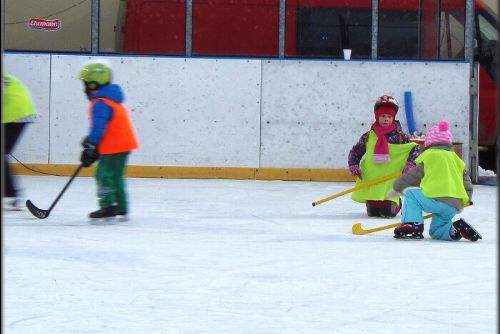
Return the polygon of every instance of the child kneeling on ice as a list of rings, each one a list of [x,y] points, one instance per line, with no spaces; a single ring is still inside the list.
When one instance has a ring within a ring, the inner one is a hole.
[[[424,144],[424,150],[416,160],[417,166],[398,178],[389,192],[388,196],[404,195],[401,225],[394,230],[394,238],[423,238],[424,226],[422,212],[424,211],[432,214],[432,218],[429,233],[433,239],[448,240],[460,240],[462,237],[471,241],[476,241],[482,237],[475,229],[462,219],[452,222],[454,216],[469,204],[473,190],[471,181],[465,168],[465,164],[458,155],[454,152],[452,142],[452,135],[447,121],[441,121],[438,126],[432,127],[427,133]]]
[[[357,177],[356,186],[360,186],[397,172],[406,172],[415,166],[415,160],[420,151],[417,144],[410,142],[408,134],[404,133],[399,122],[395,119],[399,108],[397,101],[391,96],[385,95],[378,98],[374,106],[375,121],[368,132],[364,133],[359,140],[352,148],[349,154],[348,161],[350,174]],[[374,217],[392,218],[396,216],[400,210],[400,196],[388,197],[387,193],[395,179],[390,179],[381,183],[353,192],[351,198],[355,201],[366,204],[367,216]]]

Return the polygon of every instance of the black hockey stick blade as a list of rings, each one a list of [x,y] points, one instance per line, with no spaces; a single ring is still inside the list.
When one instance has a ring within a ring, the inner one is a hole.
[[[50,210],[43,210],[38,208],[29,200],[26,201],[26,206],[31,213],[36,217],[40,219],[44,219],[48,217],[50,213]]]
[[[51,211],[57,203],[64,193],[83,167],[83,166],[84,165],[80,164],[59,194],[52,204],[49,209],[45,210],[40,209],[38,208],[29,200],[26,201],[26,206],[31,213],[36,217],[40,219],[44,219],[48,217]]]

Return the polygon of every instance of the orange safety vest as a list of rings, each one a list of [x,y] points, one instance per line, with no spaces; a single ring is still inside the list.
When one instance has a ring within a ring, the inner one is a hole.
[[[98,146],[98,154],[113,154],[131,151],[139,147],[138,140],[127,109],[121,104],[106,98],[100,98],[96,98],[91,101],[90,116],[92,118],[94,104],[99,100],[103,101],[113,109],[113,115],[111,119],[108,123],[104,134]]]

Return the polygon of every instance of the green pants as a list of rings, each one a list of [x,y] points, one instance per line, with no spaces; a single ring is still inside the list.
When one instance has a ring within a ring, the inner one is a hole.
[[[124,153],[100,155],[96,171],[97,188],[97,192],[100,208],[105,208],[116,204],[121,211],[128,212],[128,205],[127,194],[125,190],[125,182],[124,173],[128,156],[130,152],[124,152]]]

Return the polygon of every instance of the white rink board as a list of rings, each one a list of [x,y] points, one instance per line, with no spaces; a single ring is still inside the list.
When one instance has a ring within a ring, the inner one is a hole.
[[[469,64],[462,62],[417,62],[286,60],[183,58],[173,57],[144,57],[122,56],[96,57],[85,55],[46,55],[9,53],[5,55],[5,69],[20,77],[32,91],[40,114],[39,122],[30,126],[13,154],[24,162],[61,164],[78,163],[81,141],[88,131],[88,103],[77,75],[86,61],[103,59],[113,67],[115,82],[121,85],[125,93],[125,104],[131,113],[137,130],[141,146],[130,158],[130,165],[249,167],[258,168],[346,168],[348,151],[373,121],[373,104],[378,95],[389,94],[395,96],[401,104],[398,118],[407,132],[404,99],[404,91],[412,91],[413,107],[417,129],[424,131],[442,119],[451,121],[455,141],[464,143],[464,160],[468,161],[469,123]]]
[[[468,155],[469,127],[469,92],[468,77],[469,65],[465,63],[387,62],[380,61],[372,62],[355,61],[343,62],[321,61],[263,61],[263,89],[261,167],[334,168],[346,168],[349,150],[370,127],[374,120],[373,106],[377,97],[386,94],[394,96],[401,105],[397,117],[401,122],[404,131],[408,133],[404,101],[404,91],[411,91],[413,99],[413,111],[417,129],[426,131],[444,118],[450,121],[455,141],[464,143],[464,160]]]
[[[88,101],[85,96],[78,75],[83,65],[93,59],[103,60],[113,67],[114,81],[122,86],[125,93],[125,104],[131,113],[136,127],[141,147],[131,155],[130,165],[201,166],[232,166],[237,167],[258,166],[260,121],[260,60],[231,60],[135,57],[98,57],[67,55],[52,55],[50,108],[38,110],[47,122],[29,130],[35,137],[46,157],[50,151],[49,164],[79,163],[80,141],[88,132]],[[21,71],[31,59],[36,60],[38,56],[28,55],[8,54],[6,67],[14,74]],[[31,66],[32,77],[23,78],[30,89],[36,86],[35,78],[49,78],[50,63],[45,66]],[[47,160],[26,152],[21,145],[15,154],[23,157],[23,162],[47,163]],[[42,131],[48,134],[50,114],[50,139],[38,137]],[[48,100],[48,91],[41,93],[34,90],[33,95],[42,96]],[[26,139],[25,147],[29,147],[35,140]]]
[[[260,74],[260,62],[247,60],[221,62],[215,59],[156,58],[145,57],[97,57],[105,60],[113,69],[114,81],[122,86],[125,94],[125,104],[131,113],[140,142],[140,149],[131,155],[130,165],[202,166],[257,166],[259,150]],[[86,134],[88,124],[86,115],[88,102],[83,94],[81,81],[74,80],[81,66],[92,57],[54,56],[52,72],[53,82],[52,113],[62,125],[55,129],[53,136],[56,140],[51,142],[51,151],[61,152],[53,157],[53,163],[65,163],[73,161],[75,147]],[[75,111],[68,114],[68,110]]]

